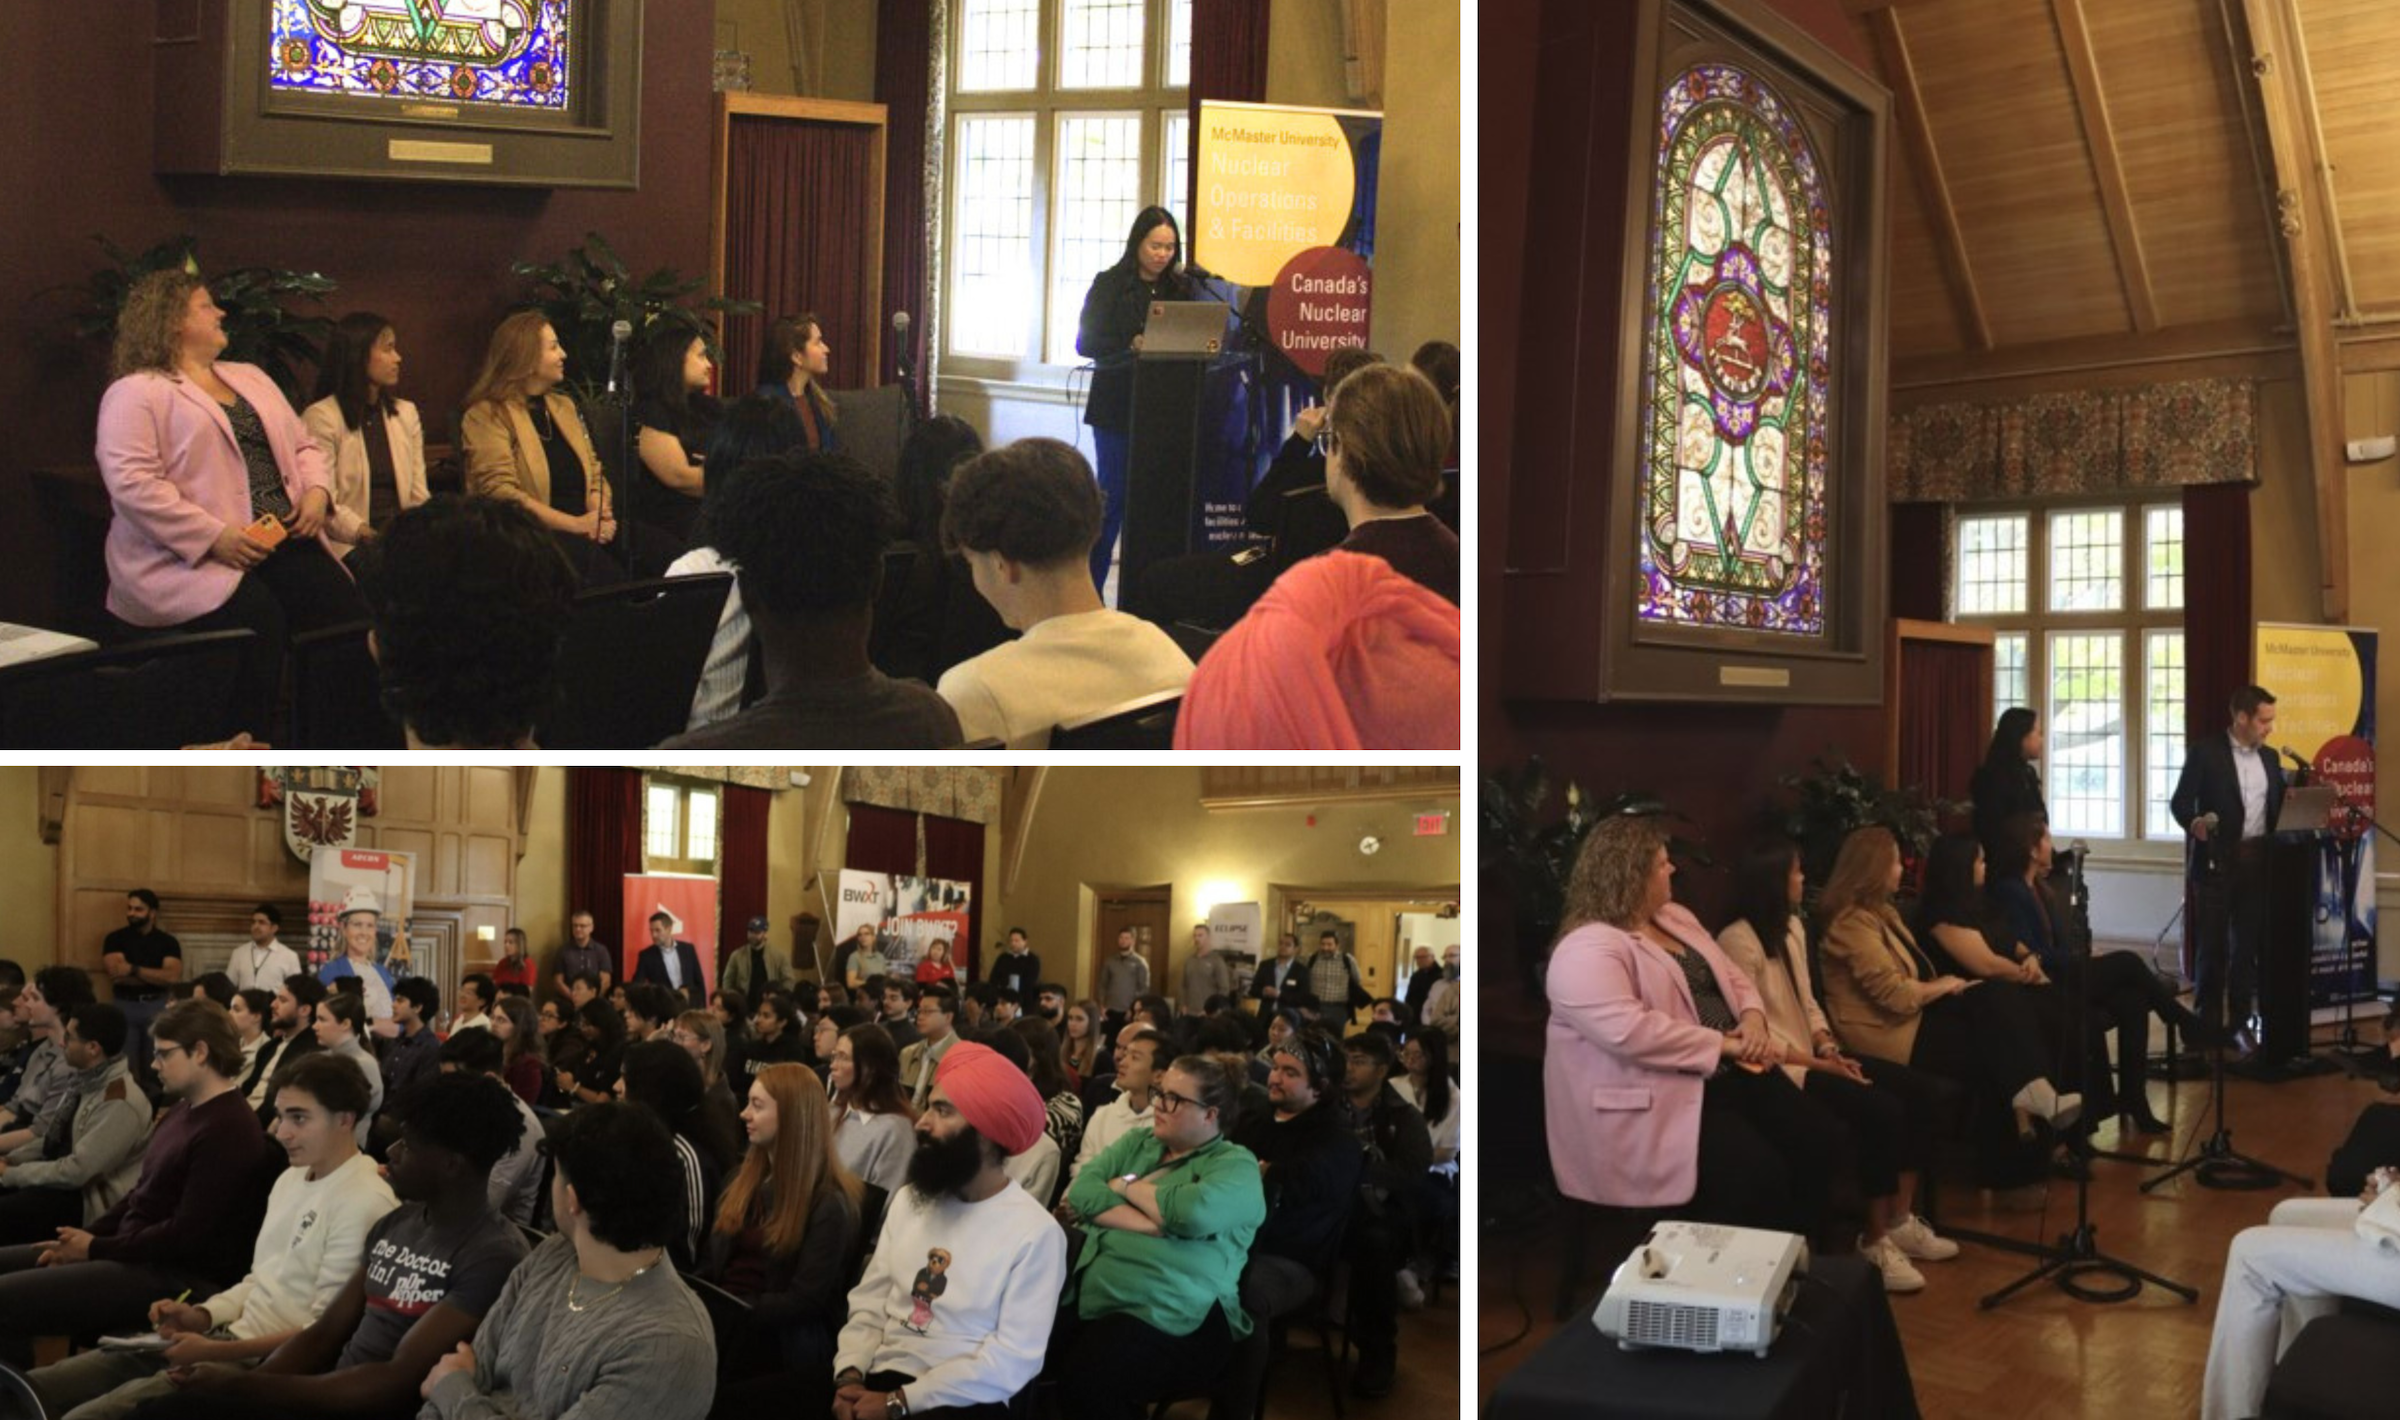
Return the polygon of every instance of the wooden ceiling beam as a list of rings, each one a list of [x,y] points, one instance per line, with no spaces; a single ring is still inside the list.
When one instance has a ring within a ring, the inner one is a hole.
[[[2082,0],[2051,0],[2052,15],[2067,63],[2086,144],[2112,242],[2129,314],[2137,332],[2155,332],[2161,323],[2108,107]]]
[[[2261,378],[2292,377],[2293,335],[2259,322],[2234,321],[2169,327],[2153,334],[2121,333],[2014,345],[1991,351],[1895,358],[1892,386],[1895,406],[1987,396],[1989,386],[2009,381],[2012,394],[2038,387],[2066,389],[2118,383],[2146,383],[2213,375]]]
[[[1945,179],[1911,56],[1908,52],[1898,13],[1888,6],[1865,16],[1887,83],[1894,95],[1894,117],[1925,205],[1961,330],[1974,350],[1991,350],[1996,343],[1973,276],[1962,229]]]
[[[2306,96],[2299,89],[2302,74],[2288,0],[2241,0],[2246,32],[2246,82],[2255,83],[2268,141],[2279,226],[2287,246],[2308,429],[2309,465],[2315,488],[2322,614],[2329,623],[2342,624],[2348,615],[2349,565],[2342,373],[2336,336],[2333,262],[2319,173],[2310,161]]]

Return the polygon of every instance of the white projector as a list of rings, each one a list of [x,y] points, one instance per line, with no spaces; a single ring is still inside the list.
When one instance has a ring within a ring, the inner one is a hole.
[[[1656,1225],[1646,1240],[1618,1266],[1593,1318],[1596,1328],[1624,1349],[1671,1348],[1702,1352],[1749,1351],[1760,1358],[1767,1356],[1809,1259],[1806,1242],[1794,1234],[1670,1220]]]

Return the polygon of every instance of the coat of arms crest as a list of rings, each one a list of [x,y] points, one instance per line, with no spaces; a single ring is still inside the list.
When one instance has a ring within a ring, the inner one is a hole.
[[[360,819],[376,814],[380,771],[371,767],[290,767],[262,769],[258,799],[262,808],[281,807],[285,843],[305,863],[317,847],[344,848],[355,846]]]

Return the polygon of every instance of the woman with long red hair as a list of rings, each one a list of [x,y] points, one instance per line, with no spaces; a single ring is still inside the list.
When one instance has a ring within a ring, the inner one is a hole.
[[[699,1274],[750,1304],[753,1327],[719,1361],[718,1415],[763,1414],[770,1399],[780,1407],[808,1385],[822,1389],[828,1407],[835,1336],[843,1319],[845,1287],[861,1232],[864,1186],[836,1157],[829,1103],[814,1074],[801,1064],[764,1065],[752,1081],[741,1117],[749,1140],[745,1158],[723,1190]]]

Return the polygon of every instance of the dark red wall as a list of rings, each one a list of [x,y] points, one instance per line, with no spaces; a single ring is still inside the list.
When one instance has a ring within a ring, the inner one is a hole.
[[[640,189],[635,192],[558,191],[268,179],[156,179],[151,171],[149,4],[0,4],[0,282],[0,402],[9,427],[0,472],[0,619],[33,619],[48,614],[48,561],[25,470],[91,458],[93,417],[105,382],[105,356],[71,341],[72,291],[104,260],[92,233],[137,249],[186,231],[198,234],[204,267],[266,265],[320,270],[341,284],[328,313],[374,308],[397,324],[405,362],[404,393],[422,405],[433,438],[464,391],[491,327],[522,289],[507,269],[516,259],[551,260],[597,229],[638,272],[664,265],[705,276],[708,264],[712,30],[704,0],[653,0],[645,9]]]
[[[1538,174],[1582,166],[1558,136],[1535,132],[1535,90],[1523,77],[1535,72],[1542,0],[1482,0],[1479,165],[1481,362],[1476,383],[1479,442],[1479,646],[1540,644],[1543,623],[1564,625],[1594,613],[1583,606],[1505,604],[1502,575],[1520,371],[1551,344],[1551,334],[1526,326],[1546,313],[1528,309],[1525,288],[1540,292],[1545,253],[1582,242],[1603,269],[1617,261],[1623,233],[1614,223],[1584,231],[1527,231],[1528,194]],[[1694,819],[1719,861],[1731,864],[1747,841],[1778,774],[1804,769],[1811,757],[1829,750],[1869,767],[1880,765],[1887,722],[1883,708],[1735,708],[1511,702],[1499,697],[1501,678],[1487,662],[1480,676],[1481,762],[1510,765],[1533,753],[1603,798],[1621,789],[1651,790]],[[1871,64],[1837,0],[1771,0],[1775,9],[1863,68]],[[1706,915],[1723,909],[1727,873],[1688,874],[1682,894]],[[1495,977],[1505,975],[1505,951],[1480,954]],[[1594,398],[1580,414],[1606,418],[1607,401]],[[1487,904],[1506,900],[1487,890]],[[1496,929],[1486,940],[1507,941]]]

